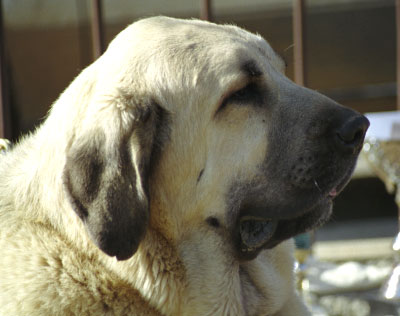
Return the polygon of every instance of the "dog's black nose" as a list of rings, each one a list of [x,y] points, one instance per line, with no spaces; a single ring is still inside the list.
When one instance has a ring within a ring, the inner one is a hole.
[[[364,140],[365,134],[369,126],[369,121],[365,116],[361,115],[358,115],[348,118],[341,126],[337,127],[336,132],[334,136],[335,142],[338,148],[339,149],[346,152],[357,152],[360,150]]]

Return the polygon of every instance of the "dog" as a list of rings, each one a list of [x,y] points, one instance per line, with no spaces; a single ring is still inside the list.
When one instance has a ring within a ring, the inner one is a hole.
[[[349,180],[359,154],[369,122],[365,117],[312,90],[296,85],[285,76],[285,63],[263,38],[231,25],[218,25],[203,21],[153,17],[134,23],[118,34],[101,57],[81,72],[53,105],[44,123],[0,157],[0,315],[257,315],[294,316],[311,315],[296,292],[294,282],[293,236],[319,226],[329,218],[333,200]]]

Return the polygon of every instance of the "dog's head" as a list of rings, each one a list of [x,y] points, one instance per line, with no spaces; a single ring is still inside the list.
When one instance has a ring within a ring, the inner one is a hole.
[[[120,33],[90,71],[87,107],[82,111],[84,119],[78,122],[68,148],[64,177],[68,194],[76,212],[85,224],[94,242],[106,253],[125,260],[134,254],[149,225],[178,247],[198,236],[221,245],[240,260],[253,260],[262,249],[272,248],[282,241],[321,224],[330,216],[333,198],[343,189],[352,172],[368,126],[366,118],[313,91],[296,85],[284,76],[285,64],[262,38],[232,26],[218,26],[207,22],[178,20],[160,17],[139,21]]]

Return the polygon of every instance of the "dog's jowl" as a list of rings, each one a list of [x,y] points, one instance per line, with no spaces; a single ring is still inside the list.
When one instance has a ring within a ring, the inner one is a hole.
[[[77,77],[53,105],[45,122],[33,133],[23,138],[0,159],[0,315],[245,315],[304,316],[310,314],[294,289],[292,237],[322,224],[330,217],[333,200],[348,182],[355,165],[369,123],[363,116],[314,91],[296,85],[285,76],[285,64],[264,39],[234,26],[223,26],[201,21],[156,17],[138,21],[124,30],[113,40],[104,54]]]

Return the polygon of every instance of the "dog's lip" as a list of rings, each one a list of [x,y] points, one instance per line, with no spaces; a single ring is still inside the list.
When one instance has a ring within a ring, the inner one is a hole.
[[[255,221],[261,224],[255,227],[266,225],[272,225],[271,234],[264,234],[265,239],[260,238],[263,242],[256,243],[248,245],[243,241],[239,226],[239,235],[240,241],[239,258],[246,260],[251,260],[255,258],[262,249],[270,249],[276,246],[283,241],[292,237],[297,234],[319,226],[328,219],[331,213],[332,201],[339,195],[346,185],[353,170],[349,169],[343,177],[339,178],[333,183],[329,184],[325,184],[322,188],[317,184],[314,189],[307,193],[313,195],[313,202],[307,205],[303,210],[291,215],[285,212],[272,214],[268,211],[269,207],[265,205],[261,205],[243,204],[239,216],[239,225],[245,221]],[[316,217],[315,220],[305,219],[310,216]],[[306,195],[306,192],[301,193]],[[297,232],[295,235],[293,232]]]
[[[240,220],[241,223],[245,221],[251,221],[266,222],[270,222],[274,220],[272,218],[256,216],[249,215],[245,215],[241,217]]]
[[[263,249],[269,249],[273,248],[285,240],[289,239],[299,234],[310,230],[310,229],[318,227],[328,219],[331,213],[332,199],[330,198],[325,198],[320,201],[313,209],[307,212],[300,216],[294,218],[288,219],[284,219],[277,221],[277,226],[275,232],[270,239],[263,244],[260,250]],[[313,216],[312,224],[308,223],[308,219],[304,222],[305,217],[306,218],[310,216]]]
[[[332,197],[335,197],[338,193],[336,188],[333,188],[329,193],[328,195]]]
[[[263,246],[267,242],[272,238],[276,230],[278,222],[271,219],[262,217],[254,216],[244,216],[240,218],[239,229],[239,233],[241,237],[242,251],[251,251]]]
[[[328,191],[327,197],[330,199],[333,199],[337,197],[343,190],[350,179],[353,171],[353,168],[350,168],[343,177],[343,178],[340,179],[337,184],[332,187],[333,188]]]
[[[331,190],[328,194],[329,197],[333,199],[334,198],[338,195],[338,192],[336,188],[335,188]]]
[[[278,221],[263,217],[257,216],[252,216],[244,215],[239,220],[239,225],[238,232],[240,240],[240,244],[239,249],[241,254],[252,257],[258,253],[273,237],[276,231],[278,225]]]
[[[323,214],[331,212],[325,212],[332,204],[332,200],[340,193],[336,187],[319,197],[316,203],[306,211],[302,212],[290,217],[260,216],[261,212],[259,206],[255,212],[258,215],[243,215],[239,217],[239,236],[240,240],[239,253],[239,258],[245,260],[253,260],[261,250],[274,248],[283,241],[312,228],[312,227],[319,226],[318,221],[310,226],[307,223],[305,228],[295,228],[302,224],[302,219],[312,214],[312,213],[317,214],[316,218],[324,218],[329,216]],[[243,233],[241,230],[240,225],[245,222],[250,222],[252,221],[258,223],[256,232],[254,234],[256,237],[248,242],[243,240]],[[264,210],[264,214],[268,214],[265,208]],[[246,211],[251,213],[251,210],[247,209]],[[296,234],[289,231],[296,231]],[[270,228],[266,228],[268,224]],[[262,230],[262,234],[258,232]]]

